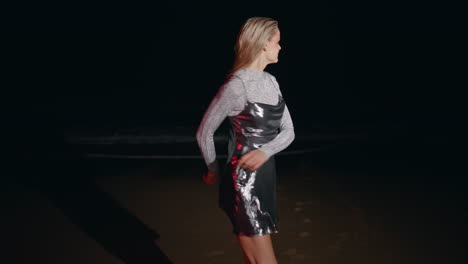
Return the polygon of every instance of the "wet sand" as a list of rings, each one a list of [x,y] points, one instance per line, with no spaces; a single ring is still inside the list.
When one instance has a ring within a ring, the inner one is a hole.
[[[204,185],[200,177],[205,168],[201,160],[112,160],[97,159],[31,166],[23,173],[15,174],[22,180],[9,180],[2,188],[2,239],[3,263],[163,263],[162,259],[167,258],[173,263],[242,263],[241,253],[226,216],[217,207],[217,187]],[[426,162],[410,162],[406,159],[392,160],[394,156],[376,157],[366,154],[344,152],[331,155],[327,153],[291,156],[277,156],[280,233],[272,236],[277,258],[281,264],[308,263],[463,263],[466,256],[465,247],[466,196],[455,170],[443,164],[428,166]]]

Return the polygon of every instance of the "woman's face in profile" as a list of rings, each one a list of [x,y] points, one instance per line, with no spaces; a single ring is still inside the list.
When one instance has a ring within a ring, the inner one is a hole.
[[[280,39],[280,32],[279,27],[275,32],[271,39],[267,42],[265,48],[266,58],[269,64],[270,63],[274,63],[278,62],[278,56],[279,52],[281,49],[281,47],[279,43]]]

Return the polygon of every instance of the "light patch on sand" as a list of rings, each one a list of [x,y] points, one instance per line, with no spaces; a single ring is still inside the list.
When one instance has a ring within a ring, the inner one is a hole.
[[[295,213],[303,211],[303,208],[299,207],[295,207],[297,208],[294,208],[294,212],[297,212]]]

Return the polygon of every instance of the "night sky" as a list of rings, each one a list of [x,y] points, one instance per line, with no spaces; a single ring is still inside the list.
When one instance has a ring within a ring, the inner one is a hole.
[[[4,35],[7,47],[3,49],[4,79],[9,83],[6,91],[7,121],[15,138],[33,142],[59,139],[67,129],[84,126],[97,128],[106,124],[127,127],[143,125],[166,127],[181,125],[196,129],[208,104],[222,83],[233,62],[233,48],[236,35],[242,23],[251,16],[268,16],[278,20],[282,35],[279,63],[267,66],[266,70],[276,76],[291,113],[298,134],[313,133],[314,126],[319,124],[332,127],[337,131],[356,124],[373,127],[371,135],[390,137],[395,134],[403,135],[405,142],[434,149],[434,144],[446,151],[458,144],[460,129],[463,125],[462,98],[458,94],[463,87],[461,81],[466,58],[462,56],[465,42],[461,24],[461,9],[455,5],[423,2],[360,3],[325,1],[315,1],[306,5],[268,2],[254,3],[202,3],[177,1],[171,3],[145,4],[39,5],[12,7],[10,16],[5,16]]]

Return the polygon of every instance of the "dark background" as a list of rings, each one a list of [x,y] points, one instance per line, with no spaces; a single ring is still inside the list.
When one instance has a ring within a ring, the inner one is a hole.
[[[3,76],[8,83],[6,91],[6,129],[12,137],[8,142],[15,152],[17,143],[27,149],[32,145],[42,144],[37,151],[49,148],[54,141],[62,149],[67,133],[103,133],[101,127],[112,127],[113,131],[144,126],[148,129],[184,126],[187,135],[194,135],[204,111],[222,83],[233,62],[233,46],[238,29],[247,18],[254,16],[269,16],[278,20],[282,34],[280,62],[265,69],[277,77],[291,112],[298,137],[317,132],[324,133],[346,134],[351,130],[366,134],[360,143],[368,143],[384,154],[386,146],[402,153],[414,150],[431,153],[422,159],[444,160],[450,163],[457,159],[464,122],[463,103],[461,93],[465,60],[463,49],[466,43],[463,29],[461,6],[454,3],[423,2],[359,3],[328,1],[314,1],[306,5],[270,2],[224,4],[219,2],[201,3],[176,1],[171,3],[143,4],[37,4],[5,9],[4,23]],[[299,140],[289,148],[300,147]]]
[[[283,153],[307,152],[279,160],[287,174],[308,166],[334,169],[338,176],[320,176],[336,185],[342,195],[350,195],[374,217],[382,216],[408,237],[418,233],[418,239],[393,242],[404,246],[417,240],[425,252],[441,247],[461,249],[466,220],[466,148],[464,144],[466,115],[463,91],[466,87],[466,30],[463,26],[465,12],[461,3],[416,1],[387,2],[317,1],[301,4],[288,1],[208,3],[174,1],[148,4],[126,3],[38,3],[18,6],[6,5],[2,10],[2,101],[5,108],[3,121],[5,164],[12,171],[3,174],[4,179],[16,179],[30,190],[39,189],[72,219],[75,213],[90,223],[92,237],[99,242],[102,228],[91,216],[110,206],[97,203],[92,214],[85,210],[81,197],[88,197],[90,205],[102,195],[101,190],[94,194],[94,178],[88,167],[119,171],[129,161],[89,158],[88,153],[121,154],[127,157],[159,155],[193,155],[199,161],[154,161],[153,167],[168,167],[165,171],[187,178],[205,168],[195,141],[196,130],[204,112],[232,65],[234,41],[240,27],[247,18],[254,16],[269,16],[279,21],[282,48],[278,64],[270,65],[265,69],[276,76],[294,121],[296,139]],[[14,183],[3,200],[7,203],[21,195]],[[195,172],[179,175],[177,165]],[[290,175],[289,181],[298,184],[299,175]],[[124,249],[135,240],[129,239],[121,245]],[[81,211],[69,205],[72,200]],[[217,141],[218,148],[223,146],[223,141]],[[164,141],[158,141],[161,136],[167,136]],[[139,163],[128,166],[144,167]]]

